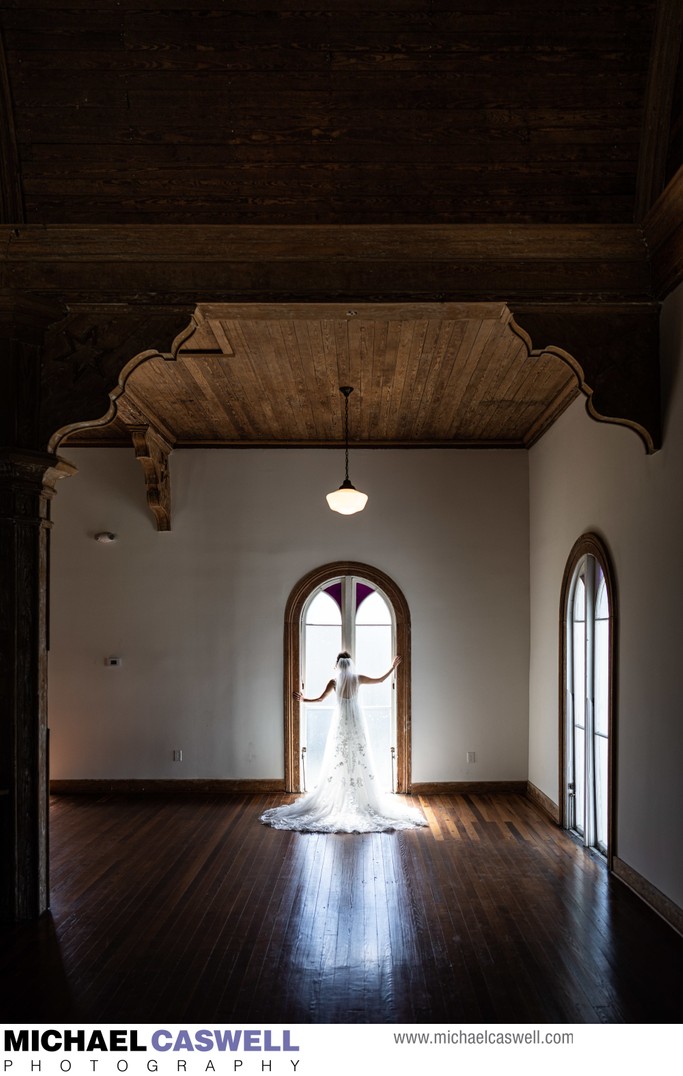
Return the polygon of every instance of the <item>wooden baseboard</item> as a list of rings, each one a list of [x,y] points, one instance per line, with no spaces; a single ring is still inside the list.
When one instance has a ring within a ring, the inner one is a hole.
[[[532,802],[555,824],[560,825],[562,821],[560,807],[531,782],[527,781],[525,790],[527,798]]]
[[[683,909],[670,899],[630,866],[618,857],[614,856],[612,866],[613,874],[626,885],[641,899],[646,903],[679,934],[683,935]]]
[[[285,787],[284,778],[272,779],[100,779],[50,780],[50,794],[95,794],[115,793],[127,794],[180,792],[185,793],[257,794],[284,793]]]
[[[456,795],[479,794],[525,794],[527,781],[480,781],[474,782],[460,781],[458,782],[414,782],[411,786],[410,792],[414,795]]]

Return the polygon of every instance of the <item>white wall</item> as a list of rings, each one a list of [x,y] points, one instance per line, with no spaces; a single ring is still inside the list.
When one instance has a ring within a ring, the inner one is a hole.
[[[614,561],[619,615],[617,745],[617,855],[678,904],[683,906],[683,730],[681,632],[683,596],[683,403],[682,360],[683,292],[682,288],[665,303],[662,322],[663,369],[666,404],[666,434],[663,450],[648,457],[638,437],[627,429],[595,422],[587,416],[583,401],[577,401],[530,453],[530,503],[531,629],[529,779],[554,801],[558,801],[558,664],[560,587],[564,568],[574,542],[583,532],[596,531],[605,539]]]
[[[171,459],[174,504],[173,531],[158,534],[145,504],[142,472],[130,449],[65,451],[80,473],[61,483],[54,507],[50,689],[51,762],[53,778],[270,778],[283,774],[283,616],[290,590],[306,572],[324,563],[346,558],[369,563],[390,575],[405,593],[412,615],[413,663],[413,780],[525,780],[527,771],[528,717],[528,475],[526,453],[510,451],[357,451],[352,454],[352,479],[371,496],[366,511],[346,519],[329,512],[323,497],[342,478],[343,454],[332,451],[176,451]],[[91,536],[103,529],[118,533],[117,544],[101,546]],[[123,658],[119,670],[103,666],[108,654]],[[173,748],[183,748],[183,763],[172,763]],[[477,763],[466,765],[466,751],[476,751]]]

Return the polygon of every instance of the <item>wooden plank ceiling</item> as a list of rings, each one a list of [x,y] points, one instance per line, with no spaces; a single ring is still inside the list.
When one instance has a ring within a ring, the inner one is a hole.
[[[510,313],[503,303],[378,306],[231,306],[214,304],[198,309],[198,330],[181,348],[174,362],[158,357],[139,365],[129,377],[118,417],[106,426],[71,434],[68,444],[131,444],[126,425],[149,422],[169,444],[182,445],[338,445],[343,437],[341,385],[354,386],[349,408],[351,442],[366,445],[503,445],[530,446],[577,394],[576,378],[560,359],[546,355],[530,358],[526,345],[510,326]]]
[[[466,225],[479,228],[629,226],[661,187],[657,169],[642,158],[643,131],[654,129],[651,114],[664,95],[651,54],[657,21],[657,0],[470,0],[434,5],[412,0],[378,0],[370,5],[344,0],[157,0],[3,0],[0,10],[12,120],[3,130],[5,152],[16,158],[17,185],[6,196],[24,225],[135,227],[139,244],[148,225],[197,225],[198,247],[212,226],[369,227]],[[203,308],[198,332],[173,363],[154,358],[132,374],[117,419],[95,431],[73,433],[71,443],[123,443],[127,438],[123,416],[141,415],[175,444],[334,444],[341,438],[340,383],[352,383],[352,440],[366,444],[531,444],[576,394],[574,376],[557,358],[532,358],[509,324],[508,291],[469,292],[463,274],[461,296],[429,284],[429,296],[454,301],[425,307],[380,308],[375,300],[393,295],[364,277],[360,260],[355,314],[319,305],[344,293],[320,286],[308,310],[278,307]],[[250,262],[239,277],[242,293],[257,296],[270,276]],[[153,270],[145,268],[144,287],[125,300],[136,304],[159,301]],[[666,163],[668,176],[677,168],[680,139],[675,131]],[[220,276],[196,303],[230,292]],[[662,0],[661,9],[674,25],[675,0]],[[589,262],[586,284],[604,298]],[[681,79],[675,87],[675,113],[682,111]],[[70,281],[71,264],[65,257],[62,276]],[[674,50],[665,76],[673,81]],[[466,309],[457,299],[481,299]],[[302,294],[281,288],[282,299]]]
[[[430,5],[414,0],[380,0],[370,5],[338,0],[250,0],[246,3],[166,0],[3,0],[1,12],[27,223],[283,223],[632,222],[655,0],[474,0]]]

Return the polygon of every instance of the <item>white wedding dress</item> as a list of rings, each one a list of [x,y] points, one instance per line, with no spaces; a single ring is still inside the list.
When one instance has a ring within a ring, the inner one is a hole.
[[[337,706],[329,731],[317,786],[292,804],[270,809],[261,816],[260,821],[276,829],[328,833],[360,833],[410,829],[429,825],[420,811],[410,806],[397,796],[383,792],[377,785],[365,719],[358,698],[359,679],[350,660],[341,661],[335,685]]]

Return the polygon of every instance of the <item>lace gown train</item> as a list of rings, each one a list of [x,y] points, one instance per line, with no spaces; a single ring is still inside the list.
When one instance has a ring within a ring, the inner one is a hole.
[[[330,833],[335,832],[357,833],[412,829],[428,824],[421,812],[405,803],[399,796],[385,793],[377,786],[365,719],[358,698],[358,679],[355,675],[346,686],[345,697],[340,696],[337,682],[337,706],[329,732],[317,786],[292,804],[266,810],[259,820],[275,829]]]

